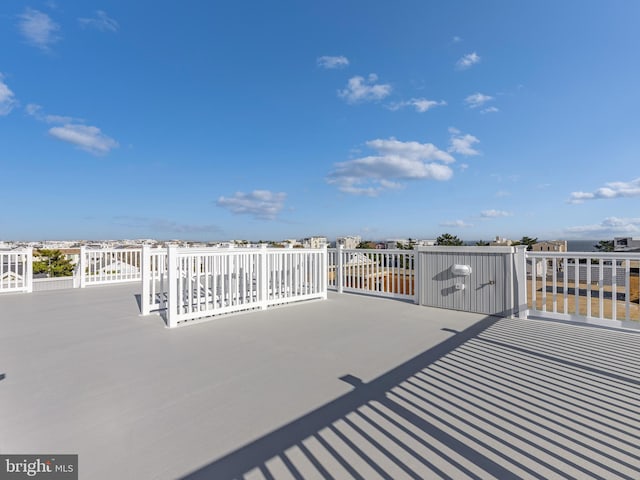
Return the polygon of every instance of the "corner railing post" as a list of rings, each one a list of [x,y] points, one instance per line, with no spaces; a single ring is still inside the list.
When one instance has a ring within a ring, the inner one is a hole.
[[[323,255],[321,265],[321,285],[322,291],[321,289],[323,299],[327,299],[328,291],[328,271],[329,267],[328,254],[328,244],[325,244],[322,255]]]
[[[259,274],[258,290],[259,290],[260,307],[263,311],[267,308],[268,294],[268,273],[267,269],[268,265],[268,255],[267,244],[260,244],[259,255],[259,261],[260,265]]]
[[[28,247],[26,251],[26,258],[25,271],[23,272],[25,285],[25,291],[30,294],[33,290],[33,247]]]
[[[336,254],[336,271],[335,269],[337,293],[343,293],[344,283],[344,278],[343,280],[344,272],[344,260],[343,262],[344,245],[337,245]]]
[[[79,282],[79,288],[86,288],[86,271],[88,266],[86,259],[86,248],[84,245],[80,247],[79,264],[78,268],[80,281]]]
[[[167,249],[167,273],[168,277],[167,298],[167,307],[166,311],[167,319],[167,327],[172,328],[177,326],[178,305],[177,302],[181,294],[178,290],[178,268],[177,247],[171,244]]]
[[[421,260],[420,251],[418,245],[414,245],[413,252],[413,285],[414,293],[413,297],[414,304],[420,304],[421,300]]]
[[[141,277],[142,281],[141,296],[141,315],[149,315],[150,311],[150,305],[151,301],[150,296],[150,290],[151,282],[155,281],[153,272],[151,267],[150,248],[147,244],[142,246],[141,263]]]
[[[513,308],[513,316],[524,319],[528,317],[527,287],[526,258],[526,245],[515,246],[515,251],[513,259],[514,271],[514,280],[515,284],[512,290],[515,297]]]

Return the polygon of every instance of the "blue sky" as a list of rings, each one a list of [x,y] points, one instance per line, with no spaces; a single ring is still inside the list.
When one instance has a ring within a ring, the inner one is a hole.
[[[244,2],[64,1],[3,0],[0,13],[0,240],[99,238],[274,239],[357,234],[372,239],[403,237],[434,238],[445,231],[467,240],[530,236],[549,239],[607,239],[617,236],[640,236],[640,28],[640,3],[635,1],[401,1]]]

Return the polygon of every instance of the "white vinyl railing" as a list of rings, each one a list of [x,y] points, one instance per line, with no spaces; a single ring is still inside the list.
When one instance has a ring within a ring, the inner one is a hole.
[[[167,255],[168,277],[166,313],[167,325],[173,328],[182,322],[253,309],[264,309],[273,305],[290,303],[313,299],[327,298],[327,262],[326,249],[292,249],[266,248],[220,249],[216,248],[200,249],[169,247]]]
[[[141,311],[142,315],[147,315],[154,311],[166,309],[167,291],[167,248],[151,248],[145,245],[142,250],[142,282],[141,305]]]
[[[388,297],[411,299],[415,299],[415,251],[408,250],[345,249],[341,247],[334,249],[329,249],[328,255],[329,263],[329,286],[339,292],[355,292]]]
[[[33,264],[32,247],[18,249],[5,251],[0,251],[0,293],[11,292],[32,292],[33,286],[32,280],[33,276],[32,270]]]
[[[137,281],[142,279],[141,269],[142,253],[141,248],[113,249],[104,249],[94,250],[81,247],[79,271],[80,277],[80,288],[91,285],[98,285]]]
[[[451,258],[440,258],[437,248],[431,252],[430,260],[421,267],[416,250],[321,249],[213,248],[200,249],[172,247],[168,248],[90,249],[83,247],[73,278],[40,281],[35,287],[32,276],[33,260],[31,248],[0,251],[0,292],[30,292],[43,289],[79,287],[141,281],[141,313],[146,315],[153,311],[165,311],[168,325],[228,313],[315,298],[326,298],[327,287],[343,292],[351,292],[418,301],[418,279],[425,284],[419,287],[436,295],[443,289],[433,284],[436,278],[418,270],[424,267],[442,273],[438,279],[451,290],[454,283],[465,283],[459,278],[450,278]],[[519,316],[556,318],[640,329],[640,298],[639,289],[640,253],[527,252],[515,261],[511,290],[518,289],[517,302],[505,311],[518,311]],[[481,288],[457,289],[450,297],[463,299],[495,288],[497,278],[488,278]],[[486,274],[489,264],[473,268],[469,282]],[[456,247],[455,254],[477,253],[477,247]],[[495,276],[504,274],[496,271]]]
[[[638,269],[640,265],[640,254],[627,253],[527,252],[527,284],[529,315],[566,319],[593,320],[623,322],[640,319],[638,301]]]

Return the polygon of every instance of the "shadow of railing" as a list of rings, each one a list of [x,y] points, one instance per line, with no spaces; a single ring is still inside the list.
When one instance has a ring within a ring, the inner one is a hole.
[[[540,322],[488,317],[368,383],[350,374],[340,378],[354,390],[183,477],[187,479],[210,478],[358,478],[520,478],[524,477],[617,478],[634,480],[640,464],[640,417],[637,409],[640,396],[640,359],[631,353],[640,351],[640,334],[596,329],[551,322]],[[612,345],[618,345],[621,353],[612,355]]]

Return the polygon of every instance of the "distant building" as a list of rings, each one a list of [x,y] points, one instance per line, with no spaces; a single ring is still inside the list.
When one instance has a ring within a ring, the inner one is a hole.
[[[127,275],[131,276],[140,274],[140,270],[139,266],[133,265],[118,259],[106,258],[107,259],[102,259],[96,262],[89,267],[89,271],[91,275]]]
[[[544,241],[538,242],[532,245],[532,251],[547,252],[567,252],[567,241],[554,240],[550,241]]]
[[[282,242],[285,246],[289,246],[294,248],[298,248],[303,247],[303,245],[299,240],[295,239],[285,239]]]
[[[433,239],[420,239],[422,240],[418,240],[414,243],[418,246],[435,246],[437,242],[437,240]]]
[[[386,248],[389,249],[394,249],[398,248],[398,244],[404,248],[408,247],[414,242],[410,239],[402,238],[396,238],[394,239],[387,239],[386,242]]]
[[[341,245],[346,249],[353,249],[357,248],[360,243],[362,242],[362,238],[359,236],[347,236],[343,237],[337,237],[336,242],[336,247]]]
[[[640,238],[626,237],[614,237],[614,251],[619,252],[635,252],[640,251]]]
[[[494,240],[489,243],[490,246],[511,246],[513,243],[513,241],[504,237],[502,237],[496,236]]]
[[[324,248],[328,241],[326,237],[322,236],[314,236],[303,239],[302,243],[305,248],[310,248],[315,249]]]

